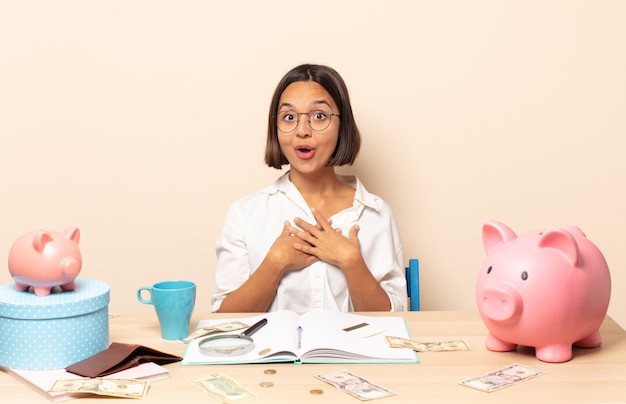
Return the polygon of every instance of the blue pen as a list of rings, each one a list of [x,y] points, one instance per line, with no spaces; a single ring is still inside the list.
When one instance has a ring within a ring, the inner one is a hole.
[[[302,348],[301,347],[302,338],[302,334],[303,330],[301,326],[299,326],[297,330],[298,332],[298,349]]]

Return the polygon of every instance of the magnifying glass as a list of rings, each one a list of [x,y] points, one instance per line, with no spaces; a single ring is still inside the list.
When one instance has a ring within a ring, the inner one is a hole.
[[[247,330],[240,334],[231,334],[211,336],[203,339],[199,343],[199,350],[201,354],[212,356],[238,356],[243,355],[251,351],[254,347],[254,342],[251,336],[261,328],[267,324],[267,319],[263,319],[248,328]]]

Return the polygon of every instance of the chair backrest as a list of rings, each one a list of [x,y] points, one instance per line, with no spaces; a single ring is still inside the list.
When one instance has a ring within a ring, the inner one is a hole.
[[[409,259],[409,265],[406,269],[406,273],[407,289],[409,300],[409,305],[410,311],[420,311],[420,301],[419,278],[419,260],[415,258]]]

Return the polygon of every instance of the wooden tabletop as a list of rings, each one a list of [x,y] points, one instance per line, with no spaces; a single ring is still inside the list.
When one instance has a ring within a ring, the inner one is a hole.
[[[344,369],[398,394],[380,400],[384,403],[474,403],[518,403],[583,403],[626,402],[626,333],[611,317],[606,318],[601,329],[602,347],[592,349],[574,349],[573,359],[565,363],[547,363],[536,360],[532,348],[519,348],[515,352],[498,353],[485,350],[484,343],[487,331],[476,311],[425,311],[400,313],[358,313],[373,316],[400,315],[405,318],[413,339],[423,341],[464,340],[472,349],[468,351],[419,353],[420,364],[351,364],[347,365],[282,363],[278,364],[183,366],[177,363],[165,366],[170,370],[170,378],[152,383],[144,403],[176,403],[183,399],[188,403],[217,402],[185,379],[213,372],[221,372],[260,396],[247,402],[269,403],[334,402],[358,403],[358,399],[349,396],[315,378],[314,374]],[[110,320],[110,342],[136,343],[174,354],[183,355],[186,346],[179,342],[162,340],[155,315],[123,314]],[[460,381],[481,375],[513,364],[518,363],[546,372],[540,376],[500,390],[488,393],[460,385]],[[0,389],[3,402],[44,403],[49,402],[37,393],[7,374],[0,372]],[[251,315],[215,314],[196,315],[192,323],[205,318],[233,318]],[[121,400],[97,397],[68,401],[84,403],[106,403]],[[324,391],[321,395],[310,394],[313,389]],[[272,382],[272,387],[261,387],[262,382]],[[266,369],[276,370],[275,374],[265,374]]]

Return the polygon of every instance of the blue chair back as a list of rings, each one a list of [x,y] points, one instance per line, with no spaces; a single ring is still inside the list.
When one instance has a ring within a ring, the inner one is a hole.
[[[419,278],[419,260],[414,258],[409,260],[409,265],[406,269],[406,273],[407,289],[409,300],[409,305],[410,311],[420,311],[420,301]]]

